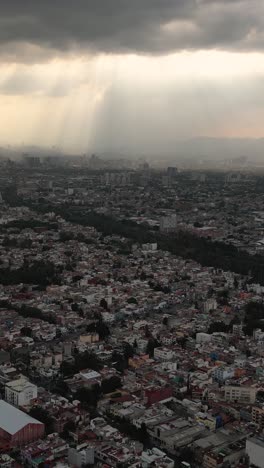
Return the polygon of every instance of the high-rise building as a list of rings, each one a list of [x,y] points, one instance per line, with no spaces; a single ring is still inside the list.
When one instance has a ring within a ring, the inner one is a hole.
[[[40,158],[36,156],[32,156],[28,155],[24,154],[26,155],[23,155],[23,160],[25,165],[30,168],[37,168],[41,166]]]
[[[167,175],[171,177],[173,177],[177,175],[178,174],[178,170],[177,167],[168,167],[167,170]]]
[[[160,231],[163,232],[172,232],[176,230],[177,228],[177,216],[178,215],[174,214],[170,216],[165,216],[161,218],[160,223]]]
[[[263,462],[264,458],[264,441],[263,437],[251,437],[253,438],[248,439],[246,443],[246,452],[249,458],[250,464],[250,466],[253,466],[257,468],[263,468],[264,464]]]

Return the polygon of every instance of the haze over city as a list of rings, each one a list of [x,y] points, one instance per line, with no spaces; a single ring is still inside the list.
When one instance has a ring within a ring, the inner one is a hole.
[[[264,90],[264,0],[0,0],[0,468],[264,468]]]
[[[62,151],[81,153],[89,151],[121,153],[130,156],[166,157],[179,153],[195,153],[198,138],[217,138],[209,150],[211,157],[218,157],[231,139],[236,139],[236,155],[254,156],[261,157],[264,147],[263,141],[257,140],[263,137],[264,101],[263,87],[264,71],[263,37],[264,5],[263,0],[164,0],[62,1],[48,0],[44,2],[14,0],[10,2],[0,0],[0,98],[1,112],[0,145],[21,145],[58,146]],[[199,155],[207,153],[200,141]],[[179,149],[185,140],[189,141],[186,150]],[[246,154],[242,153],[246,139]]]

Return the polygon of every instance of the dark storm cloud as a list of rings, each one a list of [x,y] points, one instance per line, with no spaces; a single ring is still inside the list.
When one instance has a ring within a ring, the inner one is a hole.
[[[264,0],[0,0],[0,49],[2,53],[9,50],[12,55],[18,44],[32,44],[51,51],[79,50],[80,48],[94,52],[109,52],[118,53],[133,52],[151,54],[166,53],[183,49],[220,48],[230,50],[260,50],[264,48]],[[16,58],[19,60],[20,50]]]

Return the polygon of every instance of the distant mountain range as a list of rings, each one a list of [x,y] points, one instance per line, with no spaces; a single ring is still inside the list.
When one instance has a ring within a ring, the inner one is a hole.
[[[106,159],[120,159],[124,158],[137,160],[141,158],[155,161],[186,160],[198,162],[198,160],[215,162],[226,161],[230,161],[237,158],[241,158],[241,163],[246,162],[264,163],[264,138],[255,139],[251,138],[217,138],[200,137],[176,141],[174,145],[169,145],[161,151],[157,150],[150,155],[146,150],[139,154],[133,154],[129,149],[121,148],[116,151],[111,150],[109,151],[105,148],[95,148],[87,149],[87,155],[91,155],[94,153],[99,157]],[[32,154],[40,156],[63,156],[64,154],[58,147],[43,147],[24,145],[20,147],[8,146],[0,146],[0,157],[18,158],[25,154]],[[75,156],[66,153],[65,156]],[[81,155],[76,152],[76,155]]]
[[[175,149],[175,155],[176,157],[200,158],[208,160],[229,160],[235,158],[245,158],[251,161],[264,161],[264,138],[257,139],[243,138],[194,138],[187,140],[178,142]]]

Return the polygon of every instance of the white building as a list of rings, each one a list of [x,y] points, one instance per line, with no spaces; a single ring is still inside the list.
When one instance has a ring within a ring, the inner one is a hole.
[[[100,382],[101,381],[101,377],[100,373],[97,372],[92,370],[82,370],[84,371],[80,371],[80,376],[87,382],[97,380]]]
[[[81,445],[80,445],[75,448],[69,448],[68,453],[68,461],[70,465],[71,466],[80,467],[90,464],[88,465],[93,465],[94,463],[94,447],[90,447],[85,443]]]
[[[161,368],[164,370],[172,371],[176,371],[178,367],[178,363],[176,362],[164,362],[162,363],[161,364]]]
[[[211,309],[212,310],[216,310],[217,308],[217,303],[216,299],[212,298],[208,298],[203,305],[203,309],[205,313],[209,313]]]
[[[157,243],[148,243],[146,244],[142,244],[142,250],[145,252],[156,252],[157,250]]]
[[[161,466],[165,468],[174,468],[174,461],[168,457],[166,453],[163,452],[157,448],[153,448],[152,450],[143,451],[141,455],[141,460],[142,466],[143,468],[147,468],[154,465],[155,466]]]
[[[23,406],[28,406],[31,404],[32,400],[36,399],[38,395],[38,391],[37,386],[28,381],[25,377],[20,377],[22,378],[6,383],[5,388],[5,398],[6,402],[18,407]]]
[[[260,343],[264,342],[264,331],[263,333],[261,329],[255,329],[253,332],[253,339],[259,343]]]
[[[158,347],[154,349],[154,359],[157,359],[163,361],[167,361],[171,360],[175,357],[175,353],[173,350],[166,348],[162,347]]]
[[[253,404],[255,403],[257,390],[253,387],[239,386],[226,386],[225,389],[225,401],[232,402],[237,402],[247,404]]]
[[[201,332],[196,334],[196,343],[198,344],[207,343],[205,342],[210,342],[212,339],[212,335],[205,333]]]
[[[243,333],[243,325],[241,324],[234,324],[233,327],[233,335],[237,336],[241,336]]]
[[[228,173],[225,177],[226,184],[227,183],[237,183],[241,181],[241,174],[237,172],[232,172]]]
[[[131,174],[127,172],[106,172],[101,178],[101,183],[105,185],[122,186],[126,186],[130,184],[131,178]]]
[[[224,383],[226,380],[231,378],[234,377],[234,370],[233,368],[223,367],[216,367],[212,372],[212,376],[214,380],[220,383]]]
[[[246,452],[249,458],[250,464],[250,465],[254,466],[258,468],[263,468],[264,466],[264,438],[254,437],[249,439],[246,442]]]

